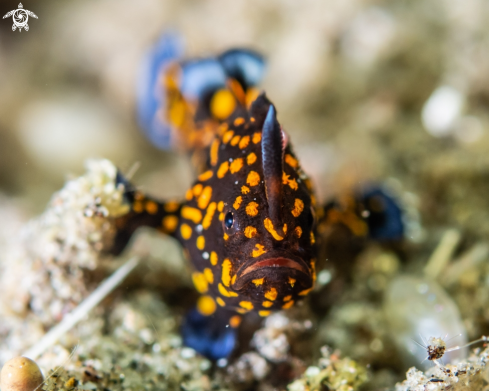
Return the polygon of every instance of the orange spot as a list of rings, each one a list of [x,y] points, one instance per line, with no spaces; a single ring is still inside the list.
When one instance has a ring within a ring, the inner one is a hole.
[[[209,316],[213,314],[216,310],[216,304],[214,300],[211,296],[206,295],[200,297],[197,302],[197,308],[200,313],[205,316]]]
[[[243,166],[243,160],[242,158],[238,158],[234,160],[233,161],[230,165],[230,170],[231,174],[233,174],[240,171],[240,170]]]
[[[224,307],[226,305],[223,299],[219,297],[218,298],[217,296],[216,301],[221,307]]]
[[[218,133],[219,135],[223,135],[228,129],[228,124],[226,123],[224,123],[220,125],[218,129]]]
[[[264,225],[267,231],[272,235],[274,239],[279,241],[283,240],[283,237],[278,234],[274,228],[272,221],[268,218],[267,217],[264,221]]]
[[[192,200],[193,196],[193,194],[192,189],[190,189],[186,191],[185,197],[187,201],[188,201]]]
[[[143,194],[139,192],[136,192],[135,197],[134,195],[135,199],[136,200],[141,201],[145,199],[143,198],[145,198]]]
[[[289,185],[291,189],[296,190],[298,189],[298,185],[295,178],[291,180],[288,182],[288,186]]]
[[[242,192],[242,194],[247,194],[251,191],[250,190],[247,186],[242,186],[241,190]]]
[[[158,205],[153,201],[147,201],[145,205],[145,208],[148,213],[153,215],[157,213],[158,211]]]
[[[237,293],[232,291],[228,291],[223,285],[224,284],[220,283],[218,285],[218,290],[221,295],[227,297],[238,297],[238,295]]]
[[[256,154],[252,152],[247,156],[247,164],[250,165],[256,162],[257,158]]]
[[[240,142],[239,143],[239,148],[242,149],[246,148],[249,144],[250,140],[250,136],[248,135],[243,137],[242,137]]]
[[[180,230],[182,238],[186,240],[190,239],[190,238],[192,234],[192,229],[189,225],[185,224],[182,224]]]
[[[288,283],[292,286],[290,287],[294,287],[294,285],[296,281],[297,280],[291,277],[289,277],[288,279]]]
[[[246,212],[249,216],[253,217],[257,215],[258,213],[258,207],[259,205],[255,202],[251,201],[246,207]]]
[[[300,238],[302,235],[302,228],[299,226],[297,226],[294,231],[295,236],[298,238]]]
[[[215,166],[217,164],[218,160],[218,154],[220,143],[219,138],[218,140],[217,138],[213,140],[210,150],[210,162],[212,166]]]
[[[263,285],[264,281],[264,276],[263,278],[257,279],[252,280],[252,283],[256,284],[254,285],[257,286]]]
[[[271,311],[267,310],[262,310],[258,312],[259,316],[264,317],[266,317],[270,315],[271,313]]]
[[[252,140],[254,144],[256,144],[260,142],[261,140],[261,132],[255,132],[253,135]]]
[[[203,185],[199,183],[192,188],[193,195],[196,197],[200,195],[202,191],[203,187]]]
[[[213,284],[214,280],[214,276],[212,270],[209,268],[205,268],[203,271],[204,275],[206,279],[209,284]]]
[[[205,247],[205,237],[201,235],[201,236],[198,237],[196,241],[196,246],[199,250],[203,250]]]
[[[244,231],[245,236],[248,238],[252,238],[256,235],[257,231],[256,228],[255,228],[251,226],[247,226]]]
[[[224,177],[227,172],[229,168],[229,163],[228,161],[224,161],[220,166],[217,172],[217,177],[221,179]]]
[[[238,196],[235,201],[233,205],[233,207],[237,210],[238,210],[241,204],[242,200],[242,196]]]
[[[143,206],[142,202],[138,201],[137,201],[133,204],[132,209],[137,213],[142,213],[143,211]]]
[[[304,208],[304,204],[302,200],[300,199],[295,199],[294,208],[291,212],[294,217],[298,217],[302,212]]]
[[[311,231],[310,236],[310,242],[311,244],[315,244],[315,242],[316,242],[314,233]]]
[[[176,212],[180,206],[180,205],[178,202],[174,201],[170,201],[166,203],[165,202],[164,208],[166,212],[171,213]]]
[[[217,203],[214,202],[210,203],[207,209],[207,211],[202,223],[202,225],[203,229],[207,229],[210,227],[216,208],[216,204]]]
[[[291,300],[292,299],[292,295],[287,295],[289,296],[285,296],[283,299],[284,302],[287,302]]]
[[[198,178],[199,181],[205,181],[211,178],[212,178],[213,174],[212,170],[209,170],[199,175]]]
[[[271,308],[269,307],[273,306],[273,302],[269,301],[264,301],[262,304],[262,306],[266,308]]]
[[[249,301],[242,301],[238,303],[240,304],[239,305],[243,308],[249,311],[253,309],[254,308],[253,304]]]
[[[239,142],[241,137],[240,135],[237,135],[232,138],[230,143],[232,146],[236,146]]]
[[[274,301],[277,297],[278,292],[277,292],[276,288],[272,288],[266,292],[265,291],[264,297],[271,301]]]
[[[230,130],[226,132],[225,132],[223,136],[222,135],[222,140],[224,144],[227,144],[232,138],[234,134],[234,131]]]
[[[241,117],[239,117],[234,120],[234,125],[237,126],[238,126],[245,123],[245,119]]]
[[[212,251],[210,255],[210,261],[213,266],[217,265],[218,261],[218,256],[216,252]]]
[[[173,233],[175,230],[178,224],[179,219],[175,216],[170,215],[163,218],[162,223],[163,228],[166,233]]]
[[[212,187],[208,186],[206,186],[203,190],[197,201],[197,204],[200,209],[206,209],[208,205],[212,196]]]
[[[230,116],[234,110],[236,106],[236,101],[231,91],[227,89],[220,89],[212,96],[209,107],[211,112],[213,116],[220,120],[224,120]]]
[[[222,274],[221,279],[223,284],[227,287],[229,287],[231,282],[231,275],[232,265],[230,260],[226,258],[223,262],[222,265]]]
[[[218,211],[221,212],[223,211],[224,206],[224,202],[222,201],[220,201],[217,206]]]
[[[298,189],[298,185],[296,181],[296,179],[289,179],[289,177],[291,177],[284,172],[283,171],[282,182],[284,185],[288,185],[292,188],[290,189],[296,190]]]
[[[305,296],[313,289],[311,286],[311,288],[304,290],[300,292],[299,293],[300,296]]]
[[[229,322],[231,327],[234,328],[235,328],[239,327],[242,318],[240,316],[236,315],[235,315],[231,317]]]
[[[201,221],[202,217],[202,213],[199,209],[187,206],[184,206],[181,211],[181,216],[186,219],[190,220],[197,224]]]
[[[258,185],[260,181],[260,177],[258,173],[254,171],[250,171],[247,177],[247,181],[246,183],[250,185],[252,187]]]
[[[282,306],[283,309],[287,309],[291,308],[294,304],[294,301],[292,300],[290,301],[289,301]]]
[[[219,221],[223,221],[224,219],[224,214],[222,211],[219,215]]]
[[[224,233],[223,238],[226,242],[229,238],[229,235],[226,233]]]
[[[258,257],[263,254],[267,252],[267,251],[263,249],[265,248],[264,246],[260,244],[256,244],[255,247],[255,248],[252,252],[252,257]]]
[[[292,155],[288,154],[286,154],[285,157],[285,162],[289,165],[294,168],[296,168],[298,167],[298,163],[297,159],[295,159]]]
[[[207,292],[208,288],[208,283],[203,274],[198,272],[194,272],[192,275],[192,280],[195,287],[199,293],[203,293]]]

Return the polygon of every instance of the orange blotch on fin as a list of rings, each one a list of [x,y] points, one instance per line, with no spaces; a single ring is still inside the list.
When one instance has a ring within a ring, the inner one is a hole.
[[[278,234],[274,228],[272,221],[268,218],[267,217],[264,221],[264,225],[267,231],[272,235],[274,239],[280,241],[284,239],[283,237]],[[286,227],[284,231],[286,232]]]
[[[242,158],[238,158],[234,160],[233,160],[230,165],[230,170],[231,174],[233,174],[239,172],[243,166],[243,160]]]
[[[244,231],[244,235],[248,238],[252,238],[256,235],[257,231],[256,228],[251,226],[247,226]]]
[[[192,235],[192,229],[189,225],[185,224],[182,224],[180,228],[181,235],[183,239],[188,240]]]
[[[217,172],[217,176],[220,180],[221,179],[225,176],[229,169],[229,163],[227,160],[220,165],[218,170]]]
[[[294,205],[294,209],[291,212],[294,217],[298,217],[302,212],[304,208],[304,202],[300,199],[295,199]]]
[[[257,215],[258,213],[258,206],[259,206],[256,202],[252,201],[246,207],[246,212],[249,216],[253,217]]]
[[[211,145],[210,152],[210,162],[212,166],[215,166],[217,164],[218,160],[218,155],[220,143],[219,139],[215,138],[217,139],[214,139]]]
[[[255,247],[255,248],[252,252],[252,257],[258,257],[263,254],[267,252],[264,248],[265,248],[264,246],[260,244],[256,244]]]
[[[269,300],[272,301],[276,300],[278,292],[277,292],[276,288],[271,287],[266,293],[265,291],[264,297]]]
[[[201,221],[202,217],[202,213],[199,209],[187,206],[184,206],[181,211],[181,216],[185,219],[190,220],[197,224]]]
[[[197,204],[200,209],[206,209],[211,199],[212,195],[212,187],[208,186],[206,186],[203,190],[197,201]]]
[[[257,158],[256,154],[252,152],[247,156],[247,164],[250,165],[251,165],[256,162]]]
[[[247,179],[246,183],[252,187],[258,185],[260,181],[260,177],[258,173],[254,171],[250,171],[247,177]]]
[[[242,202],[242,196],[238,196],[235,201],[233,205],[234,209],[238,210]]]
[[[261,140],[261,132],[255,132],[253,135],[252,140],[254,144],[258,144]]]
[[[213,177],[213,171],[211,170],[209,170],[199,175],[198,178],[199,181],[205,181]]]
[[[242,137],[239,143],[239,148],[242,149],[246,148],[249,144],[250,140],[250,136],[249,135],[245,135],[247,136]]]

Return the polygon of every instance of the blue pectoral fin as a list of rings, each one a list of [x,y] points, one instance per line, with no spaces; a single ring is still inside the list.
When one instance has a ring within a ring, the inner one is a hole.
[[[161,149],[170,149],[171,126],[158,113],[165,104],[165,92],[160,82],[162,74],[167,66],[172,62],[181,58],[183,54],[183,50],[184,46],[182,37],[178,34],[174,32],[165,32],[158,41],[148,52],[141,66],[137,83],[137,100],[138,120],[140,125],[148,139],[157,147]]]
[[[187,314],[182,326],[182,333],[184,345],[192,348],[204,356],[212,360],[216,360],[229,357],[236,345],[237,341],[237,330],[229,325],[229,320],[230,314],[219,311],[210,316],[203,316],[197,309],[193,309]]]

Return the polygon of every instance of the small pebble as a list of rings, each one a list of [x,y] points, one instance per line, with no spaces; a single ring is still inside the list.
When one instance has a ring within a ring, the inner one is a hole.
[[[6,362],[1,371],[0,376],[0,387],[2,391],[34,391],[43,381],[43,376],[39,367],[33,360],[25,357],[15,357]]]

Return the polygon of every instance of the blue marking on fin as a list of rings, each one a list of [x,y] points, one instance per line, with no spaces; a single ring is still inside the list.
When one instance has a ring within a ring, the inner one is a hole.
[[[232,49],[226,51],[219,56],[219,59],[227,73],[231,77],[239,81],[245,89],[256,86],[260,83],[264,75],[266,66],[264,57],[257,52],[249,49],[238,48]]]
[[[171,128],[169,124],[164,122],[162,118],[158,117],[158,112],[165,104],[165,98],[162,86],[158,84],[159,79],[166,66],[171,62],[181,58],[183,54],[183,39],[177,34],[173,32],[165,32],[160,38],[158,42],[149,50],[142,64],[138,79],[137,90],[137,101],[138,117],[139,123],[148,139],[157,147],[161,149],[169,149],[171,146]]]
[[[223,322],[216,314],[212,316],[204,316],[195,309],[192,309],[187,315],[182,326],[182,334],[184,345],[192,348],[209,359],[216,360],[223,358],[227,358],[233,351],[237,340],[237,330],[229,326],[227,321]]]

